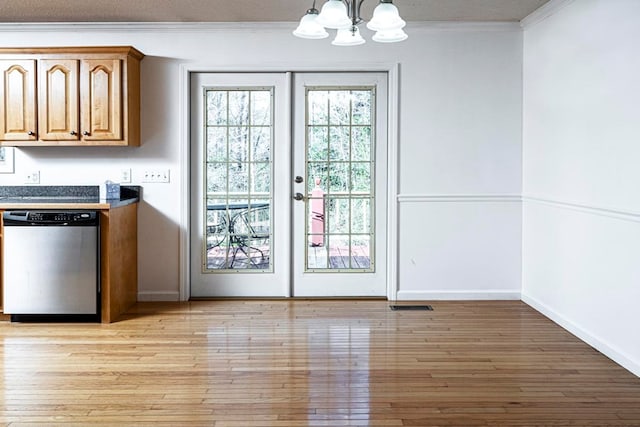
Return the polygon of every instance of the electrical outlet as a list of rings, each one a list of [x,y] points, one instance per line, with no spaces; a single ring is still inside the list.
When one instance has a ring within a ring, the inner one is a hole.
[[[36,170],[37,171],[32,171],[27,173],[24,177],[24,183],[27,184],[39,184],[40,182],[40,172]]]
[[[131,169],[129,168],[122,168],[120,172],[120,177],[119,182],[122,183],[130,183],[132,182],[131,173]]]
[[[170,169],[163,169],[161,170],[148,170],[144,171],[142,179],[143,183],[170,183]]]

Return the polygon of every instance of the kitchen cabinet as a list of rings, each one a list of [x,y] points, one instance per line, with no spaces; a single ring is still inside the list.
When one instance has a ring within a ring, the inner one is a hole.
[[[140,62],[144,55],[132,47],[85,47],[81,48],[16,48],[0,49],[0,144],[10,146],[140,146]]]
[[[4,232],[3,219],[2,214],[4,212],[0,209],[0,319],[2,319],[3,307],[3,278],[4,276],[3,271],[3,267],[4,263],[3,261],[4,255],[3,253],[4,249],[3,236]]]
[[[137,203],[114,209],[102,210],[100,219],[101,239],[101,272],[102,294],[102,323],[110,323],[115,321],[137,301],[137,284],[138,280],[137,269],[138,264],[137,255]]]
[[[1,110],[0,119],[0,136],[1,140],[20,141],[28,141],[35,140],[36,123],[36,60],[5,60],[0,57],[0,70],[1,74],[0,89]]]

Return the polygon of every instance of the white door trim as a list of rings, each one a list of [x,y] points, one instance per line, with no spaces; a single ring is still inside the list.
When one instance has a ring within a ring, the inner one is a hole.
[[[387,166],[387,238],[388,250],[386,262],[387,266],[387,299],[396,301],[398,290],[398,205],[397,201],[398,191],[398,175],[399,105],[399,63],[345,64],[334,66],[320,65],[310,65],[304,66],[283,64],[278,66],[248,65],[223,67],[204,64],[180,64],[179,100],[180,134],[180,205],[180,209],[179,299],[184,302],[190,298],[190,249],[189,245],[190,221],[190,203],[189,199],[190,189],[190,77],[191,73],[206,72],[223,72],[227,73],[238,72],[326,72],[379,71],[388,73],[388,120],[387,137],[388,141]]]

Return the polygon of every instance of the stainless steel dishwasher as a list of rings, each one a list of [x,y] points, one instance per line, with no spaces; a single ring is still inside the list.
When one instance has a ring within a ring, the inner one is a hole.
[[[4,230],[4,273],[3,278],[4,312],[11,315],[11,321],[75,321],[96,322],[100,320],[99,217],[96,211],[41,211],[15,210],[3,212]]]

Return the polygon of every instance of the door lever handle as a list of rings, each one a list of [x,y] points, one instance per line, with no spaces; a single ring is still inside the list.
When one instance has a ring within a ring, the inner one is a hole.
[[[295,195],[293,197],[294,200],[299,201],[303,201],[305,198],[303,194],[298,192],[299,193],[295,193]]]

